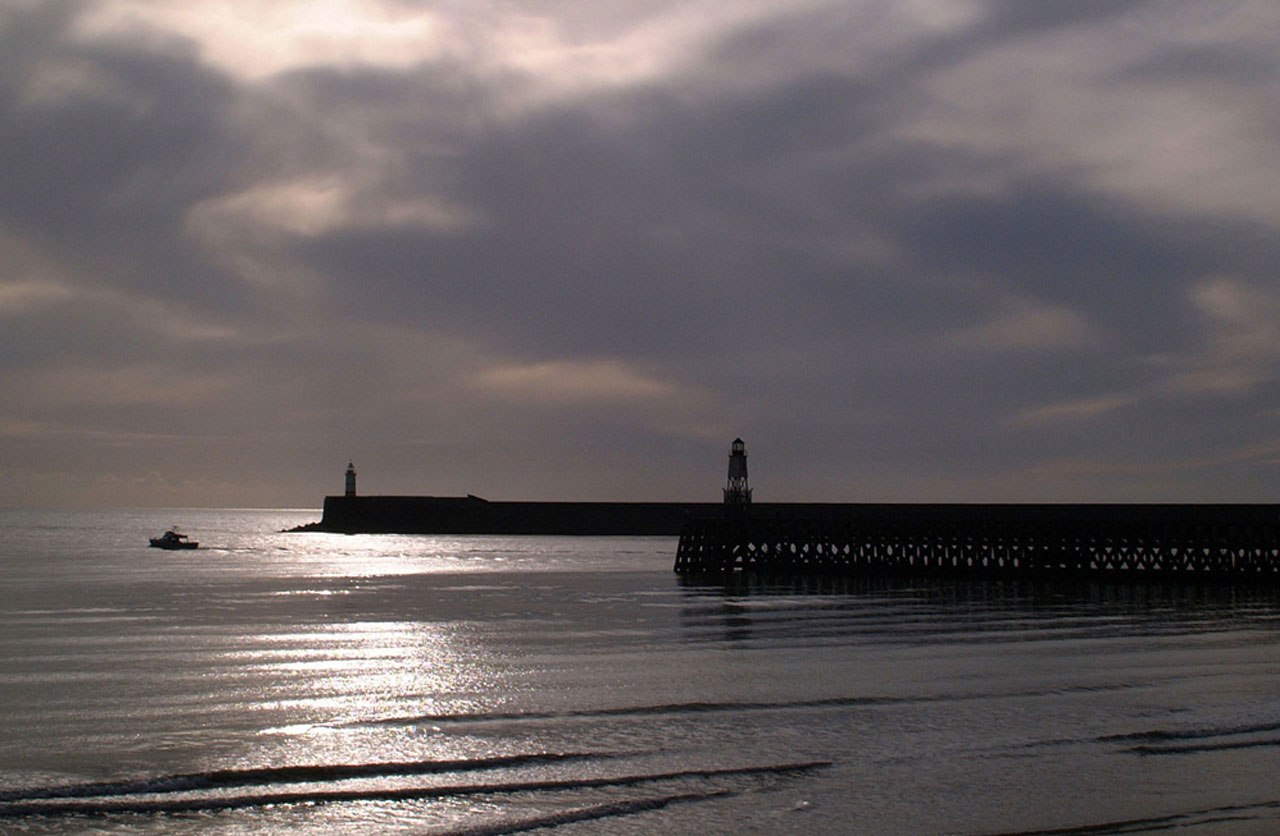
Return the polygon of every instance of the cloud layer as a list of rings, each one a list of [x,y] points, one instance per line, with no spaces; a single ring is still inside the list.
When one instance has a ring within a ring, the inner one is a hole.
[[[1274,500],[1280,487],[1280,221],[1279,8],[1269,2],[967,2],[635,3],[563,0],[425,5],[402,0],[206,3],[91,0],[11,3],[0,9],[0,401],[0,505],[308,505],[338,488],[347,459],[357,460],[364,491],[577,499],[715,499],[730,439],[747,438],[759,499],[886,500]]]

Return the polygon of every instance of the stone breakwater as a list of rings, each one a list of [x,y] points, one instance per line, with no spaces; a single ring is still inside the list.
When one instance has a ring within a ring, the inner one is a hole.
[[[330,496],[325,498],[322,520],[302,529],[343,533],[464,534],[513,535],[589,535],[678,536],[690,519],[717,514],[720,503],[610,502],[493,502],[477,497],[379,496]]]

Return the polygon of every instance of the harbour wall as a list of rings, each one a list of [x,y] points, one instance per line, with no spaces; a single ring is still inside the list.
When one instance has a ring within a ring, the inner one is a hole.
[[[322,520],[310,529],[344,533],[467,534],[514,535],[589,535],[678,536],[689,519],[719,514],[720,503],[604,502],[521,502],[489,501],[479,497],[375,496],[329,496],[324,499]]]

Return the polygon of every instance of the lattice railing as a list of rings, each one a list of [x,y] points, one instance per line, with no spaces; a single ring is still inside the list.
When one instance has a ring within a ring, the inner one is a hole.
[[[986,521],[979,524],[788,518],[756,519],[741,518],[690,520],[680,538],[675,565],[677,573],[718,573],[750,570],[909,574],[956,574],[1006,576],[1085,575],[1125,577],[1166,577],[1187,580],[1243,577],[1280,580],[1280,535],[1274,525],[1136,525],[1038,524],[1024,520],[1008,526]]]

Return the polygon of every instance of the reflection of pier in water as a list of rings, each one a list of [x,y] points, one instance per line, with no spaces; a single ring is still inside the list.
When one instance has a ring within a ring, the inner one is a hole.
[[[1077,579],[1045,581],[973,578],[861,576],[847,574],[755,573],[740,572],[716,576],[681,575],[677,581],[684,594],[680,620],[688,640],[738,645],[757,642],[808,647],[848,644],[912,643],[927,636],[927,642],[1001,643],[1021,641],[1030,630],[1047,629],[1057,638],[1088,639],[1102,633],[1156,635],[1272,628],[1280,598],[1280,586],[1167,582],[1132,583]]]

